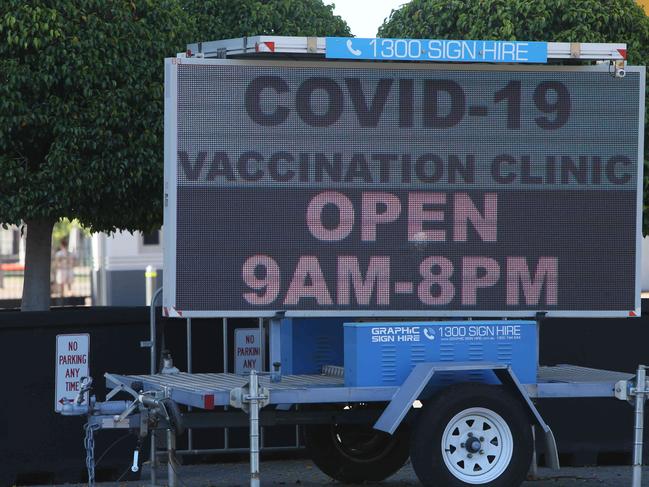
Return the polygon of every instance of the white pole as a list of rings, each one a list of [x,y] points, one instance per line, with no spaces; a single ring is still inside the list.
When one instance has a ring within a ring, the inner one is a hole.
[[[646,367],[641,365],[638,369],[636,379],[635,408],[634,439],[633,466],[632,487],[641,487],[642,482],[643,444],[644,414],[644,407],[646,391]]]
[[[187,373],[193,373],[192,360],[193,347],[192,328],[192,318],[187,318],[186,323],[187,361]],[[188,450],[193,450],[193,432],[191,428],[187,430],[188,446]],[[192,408],[188,406],[188,411],[192,411]]]
[[[249,403],[250,410],[250,487],[260,487],[259,457],[259,398],[258,377],[255,370],[250,370],[250,405]]]
[[[228,356],[229,352],[228,341],[228,318],[223,318],[223,373],[226,374],[228,373]],[[224,450],[229,450],[229,430],[226,426],[223,431],[224,431]],[[227,410],[227,406],[223,409]]]

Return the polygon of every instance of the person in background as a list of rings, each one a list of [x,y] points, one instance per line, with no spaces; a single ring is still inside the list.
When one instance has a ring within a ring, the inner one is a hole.
[[[67,287],[68,291],[71,291],[71,289],[74,277],[73,271],[74,263],[74,258],[72,254],[68,249],[68,243],[67,238],[63,238],[60,243],[60,247],[54,256],[55,277],[55,281],[57,289],[61,298],[65,297],[65,288]]]

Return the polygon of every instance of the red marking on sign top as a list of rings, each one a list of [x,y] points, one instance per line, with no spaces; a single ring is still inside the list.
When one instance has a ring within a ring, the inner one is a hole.
[[[618,53],[622,56],[622,58],[626,60],[627,58],[627,49],[617,49]]]
[[[267,41],[269,42],[263,42],[255,44],[256,52],[275,52],[275,42],[273,41]]]

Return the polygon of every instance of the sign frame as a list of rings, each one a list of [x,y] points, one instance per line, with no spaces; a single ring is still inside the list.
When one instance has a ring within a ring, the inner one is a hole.
[[[163,266],[165,270],[163,278],[163,312],[164,316],[187,318],[253,317],[266,318],[282,313],[287,317],[441,317],[526,318],[535,317],[538,312],[543,312],[546,317],[576,317],[591,318],[639,317],[641,313],[641,267],[644,148],[645,94],[646,78],[644,66],[626,66],[626,73],[640,73],[638,115],[639,119],[638,156],[638,165],[636,186],[635,287],[635,309],[615,310],[504,310],[496,311],[449,309],[405,310],[399,309],[345,310],[286,310],[279,308],[275,310],[182,310],[175,307],[176,291],[177,172],[177,82],[178,64],[291,67],[298,68],[321,66],[331,68],[355,68],[383,70],[475,71],[554,72],[571,72],[610,73],[608,64],[585,66],[566,66],[519,64],[488,64],[474,63],[466,64],[394,62],[387,63],[368,61],[364,62],[320,60],[314,61],[205,59],[199,58],[165,58],[165,71],[164,158],[164,187]]]

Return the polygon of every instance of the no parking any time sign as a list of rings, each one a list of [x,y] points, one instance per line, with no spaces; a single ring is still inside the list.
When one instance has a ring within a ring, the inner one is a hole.
[[[250,328],[240,328],[235,330],[235,354],[234,358],[235,374],[245,374],[253,370],[261,371],[259,330]]]
[[[65,334],[56,336],[56,351],[55,374],[56,378],[55,397],[55,411],[60,412],[66,401],[75,399],[80,389],[80,378],[89,376],[89,334],[80,334],[76,335],[68,334]]]

